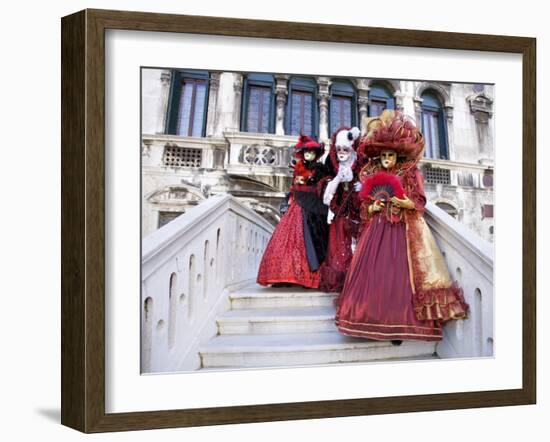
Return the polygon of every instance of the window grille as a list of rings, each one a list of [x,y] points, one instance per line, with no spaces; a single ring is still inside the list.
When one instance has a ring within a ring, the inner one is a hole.
[[[202,158],[202,149],[188,148],[177,146],[165,146],[163,158],[163,165],[169,167],[200,167]]]
[[[450,174],[450,170],[446,169],[436,168],[426,168],[423,172],[426,183],[435,184],[451,184]]]

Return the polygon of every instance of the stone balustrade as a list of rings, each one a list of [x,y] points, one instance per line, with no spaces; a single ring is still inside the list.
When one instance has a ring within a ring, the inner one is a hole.
[[[154,135],[143,135],[142,140],[142,165],[146,168],[168,168],[172,169],[189,168],[212,170],[224,170],[227,143],[223,138],[207,137],[191,137],[172,135],[156,134]]]
[[[492,174],[493,170],[492,166],[483,165],[446,160],[423,158],[420,163],[426,184],[438,184],[476,188],[492,188]]]
[[[493,307],[494,303],[493,282],[493,249],[492,244],[484,240],[433,203],[427,203],[426,208],[425,218],[445,258],[453,279],[457,281],[464,291],[465,298],[470,306],[470,317],[464,321],[454,321],[444,326],[444,339],[437,347],[437,352],[440,357],[469,357],[492,356],[494,340],[493,331]]]
[[[142,291],[141,296],[142,320],[142,372],[165,372],[197,369],[201,366],[197,347],[217,333],[214,317],[228,308],[228,291],[247,285],[255,280],[259,263],[272,232],[273,228],[265,219],[229,195],[222,194],[207,199],[191,210],[144,238],[142,244]]]
[[[292,157],[292,146],[297,142],[297,136],[292,136],[231,131],[224,131],[222,137],[189,137],[159,134],[153,135],[144,135],[142,141],[142,158],[144,167],[181,169],[188,168],[225,171],[230,174],[238,175],[271,176],[290,176],[291,172],[289,167]],[[492,166],[436,159],[424,158],[421,162],[427,184],[439,184],[479,188],[492,187]]]

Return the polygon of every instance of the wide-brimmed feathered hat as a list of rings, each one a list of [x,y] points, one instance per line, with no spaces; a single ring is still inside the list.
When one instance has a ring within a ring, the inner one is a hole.
[[[308,136],[304,135],[300,135],[297,143],[294,147],[295,151],[294,156],[298,158],[303,159],[304,151],[310,150],[314,150],[316,154],[316,158],[319,158],[324,152],[324,144],[318,142],[312,138]]]
[[[367,128],[367,133],[360,141],[358,149],[359,153],[369,158],[374,158],[380,156],[381,152],[385,150],[392,150],[396,152],[399,157],[406,158],[406,160],[418,160],[422,157],[424,146],[424,138],[422,134],[415,125],[414,120],[398,111],[385,110],[379,117],[370,121]]]

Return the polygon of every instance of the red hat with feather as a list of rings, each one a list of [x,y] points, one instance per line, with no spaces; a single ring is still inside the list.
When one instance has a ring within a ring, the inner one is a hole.
[[[309,150],[314,150],[316,154],[316,159],[320,157],[324,152],[324,144],[318,142],[312,138],[308,136],[304,135],[300,135],[297,143],[295,146],[295,151],[294,156],[298,158],[303,159],[304,151]]]
[[[378,157],[385,150],[392,150],[396,152],[398,156],[404,157],[408,160],[420,160],[424,147],[424,138],[421,132],[417,128],[413,120],[400,112],[385,110],[380,117],[369,122],[367,135],[361,139],[358,151],[362,154],[370,158]]]

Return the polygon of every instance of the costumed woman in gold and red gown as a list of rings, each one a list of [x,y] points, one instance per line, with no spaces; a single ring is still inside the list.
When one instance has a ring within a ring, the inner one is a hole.
[[[342,291],[337,300],[336,326],[342,334],[377,340],[390,340],[397,346],[404,340],[438,341],[442,339],[442,324],[449,320],[466,318],[468,309],[461,288],[452,281],[441,253],[423,217],[426,198],[424,192],[422,175],[417,165],[423,154],[424,139],[412,121],[399,113],[384,111],[380,118],[371,122],[366,136],[360,140],[359,152],[365,154],[369,161],[361,171],[361,216],[365,223]]]
[[[297,160],[293,174],[293,183],[290,190],[289,207],[277,226],[264,252],[258,273],[257,282],[262,285],[281,284],[293,284],[311,288],[318,288],[320,277],[319,268],[325,258],[328,235],[328,227],[326,223],[327,209],[320,197],[320,181],[327,174],[324,165],[318,161],[324,152],[324,146],[307,136],[301,135],[297,144],[295,156]]]
[[[324,178],[327,182],[323,196],[323,201],[329,208],[327,219],[329,226],[329,235],[327,253],[325,261],[321,267],[321,273],[320,290],[327,292],[340,292],[352,259],[352,242],[356,239],[359,228],[360,217],[359,212],[360,204],[357,192],[361,186],[358,180],[361,163],[355,150],[360,133],[359,128],[342,127],[333,134],[329,153],[325,162],[330,177]]]

